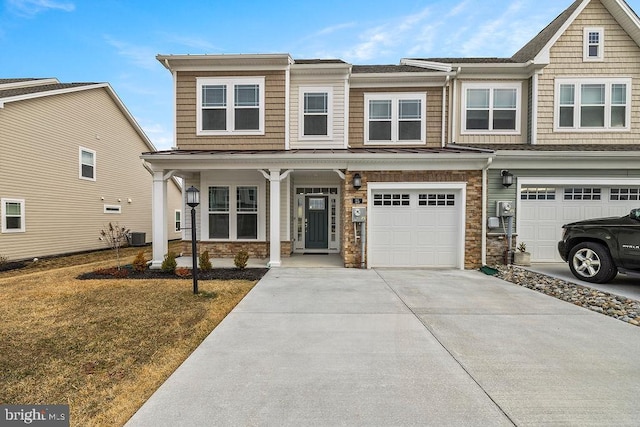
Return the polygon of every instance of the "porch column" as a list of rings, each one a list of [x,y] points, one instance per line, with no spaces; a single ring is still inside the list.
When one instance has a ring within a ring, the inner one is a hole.
[[[270,169],[270,242],[270,256],[269,267],[281,267],[281,260],[280,223],[280,184],[281,178],[280,173],[280,169]]]
[[[160,269],[165,255],[168,251],[167,222],[167,181],[164,175],[164,171],[154,171],[153,176],[152,201],[152,261],[150,267],[152,269]]]

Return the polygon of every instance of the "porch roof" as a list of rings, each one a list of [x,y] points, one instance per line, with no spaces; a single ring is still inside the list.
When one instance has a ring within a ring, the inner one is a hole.
[[[476,170],[484,168],[495,155],[494,151],[490,149],[467,147],[415,147],[411,148],[381,147],[357,147],[359,148],[336,149],[246,150],[170,150],[144,153],[140,156],[155,170],[179,169],[183,170],[214,169],[267,169],[271,168],[310,169],[317,170],[321,169],[400,170],[419,170],[426,169],[449,170]]]

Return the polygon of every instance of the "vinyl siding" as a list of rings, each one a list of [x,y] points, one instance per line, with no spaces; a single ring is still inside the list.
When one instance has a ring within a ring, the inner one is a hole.
[[[349,98],[349,145],[352,147],[360,147],[364,146],[364,133],[365,129],[364,116],[364,97],[365,93],[385,93],[408,92],[426,92],[427,96],[426,129],[426,146],[431,147],[440,147],[442,140],[442,87],[434,87],[412,88],[395,88],[391,89],[369,88],[351,88]],[[401,146],[400,144],[392,144],[391,146],[396,147]],[[379,147],[384,145],[376,145],[374,146]],[[373,147],[374,145],[367,145]]]
[[[593,0],[588,5],[551,49],[551,64],[546,67],[539,80],[539,89],[538,144],[565,144],[569,143],[586,144],[613,144],[636,143],[640,134],[640,49],[598,0]],[[556,77],[632,77],[631,124],[631,132],[553,132],[554,100],[554,82]],[[583,62],[583,27],[604,27],[604,62]]]
[[[499,80],[458,80],[457,87],[456,100],[455,105],[459,106],[456,116],[456,128],[454,134],[454,142],[459,144],[472,143],[490,143],[494,144],[503,143],[507,144],[520,143],[526,143],[528,139],[529,129],[528,113],[529,111],[529,95],[530,93],[528,80]],[[520,122],[520,130],[519,134],[515,134],[503,135],[498,133],[494,134],[468,134],[462,135],[461,133],[464,126],[463,119],[463,112],[465,108],[463,104],[463,87],[464,83],[481,83],[484,82],[488,84],[501,83],[522,83],[521,89],[520,112],[519,118]]]
[[[140,154],[149,149],[104,88],[8,103],[0,111],[0,146],[4,149],[0,160],[0,197],[25,199],[26,233],[0,233],[0,254],[11,259],[19,259],[106,248],[106,244],[98,239],[100,231],[112,221],[137,232],[145,232],[148,242],[151,238],[151,193],[152,176],[143,166]],[[79,146],[96,152],[96,181],[79,179]],[[104,214],[104,204],[121,206],[122,214]],[[168,191],[178,193],[177,187],[171,183]]]
[[[248,72],[177,72],[176,97],[176,131],[178,148],[185,150],[224,150],[237,149],[262,150],[285,149],[285,71],[261,71],[256,73]],[[196,136],[197,92],[196,78],[201,77],[242,77],[245,76],[265,76],[265,135],[250,136]]]

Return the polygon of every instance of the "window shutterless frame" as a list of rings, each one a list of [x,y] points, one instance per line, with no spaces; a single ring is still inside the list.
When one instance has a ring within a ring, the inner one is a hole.
[[[2,220],[1,229],[1,233],[21,233],[26,231],[25,208],[25,200],[22,199],[0,198],[1,222]]]
[[[521,134],[522,90],[522,83],[518,82],[471,82],[462,84],[462,111],[461,134],[466,135],[517,135]]]
[[[331,87],[305,87],[303,86],[299,88],[299,118],[298,122],[299,130],[299,138],[302,140],[325,140],[332,139],[333,130],[332,128],[333,122],[332,118],[333,112],[333,92]]]
[[[583,31],[583,60],[586,62],[600,62],[604,60],[604,28],[600,27],[585,27]]]
[[[426,107],[427,97],[425,92],[405,93],[365,93],[364,98],[364,145],[422,145],[426,143]]]
[[[79,147],[79,178],[85,180],[96,181],[96,152],[87,148]]]
[[[265,111],[265,77],[208,78],[196,78],[196,134],[200,136],[215,135],[264,135]]]
[[[556,78],[554,90],[554,131],[559,132],[624,132],[630,130],[631,98],[632,78]]]

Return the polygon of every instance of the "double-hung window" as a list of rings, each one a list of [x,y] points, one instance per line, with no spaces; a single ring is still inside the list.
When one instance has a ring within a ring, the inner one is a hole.
[[[463,134],[519,134],[520,130],[521,83],[464,83],[462,87],[463,95]]]
[[[79,178],[82,179],[94,181],[96,180],[96,151],[81,147],[79,149]]]
[[[304,88],[300,87],[300,104],[301,108],[300,117],[300,137],[303,139],[309,139],[328,138],[331,134],[331,117],[332,93],[331,88]]]
[[[583,35],[583,61],[603,61],[604,57],[604,28],[599,28],[585,27]]]
[[[557,131],[623,131],[629,129],[631,90],[631,78],[609,79],[589,78],[587,79],[556,79],[555,90],[556,105],[555,112],[555,127]]]
[[[25,201],[22,199],[14,199],[4,198],[0,200],[0,204],[2,224],[1,229],[3,234],[4,233],[26,232],[25,221]]]
[[[208,227],[210,239],[237,240],[253,240],[258,239],[258,221],[259,213],[258,186],[209,186],[209,196]]]
[[[197,135],[259,135],[264,134],[265,100],[265,77],[249,77],[245,78],[197,78]]]
[[[413,145],[426,143],[426,93],[386,93],[374,94],[365,94],[365,144],[408,144]]]

